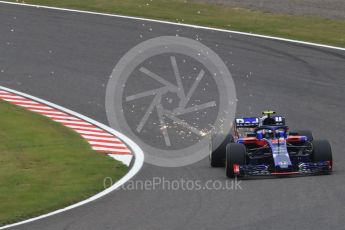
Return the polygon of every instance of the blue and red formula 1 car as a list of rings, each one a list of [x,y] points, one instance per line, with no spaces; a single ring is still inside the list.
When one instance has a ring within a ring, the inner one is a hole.
[[[252,176],[293,175],[318,174],[330,174],[332,171],[332,154],[331,147],[328,141],[324,140],[314,140],[311,131],[290,131],[285,124],[285,118],[281,116],[276,116],[274,111],[264,111],[262,117],[256,117],[236,119],[233,129],[233,134],[229,134],[225,136],[219,135],[213,135],[210,142],[210,162],[212,167],[225,167],[227,176],[231,178],[238,177]]]

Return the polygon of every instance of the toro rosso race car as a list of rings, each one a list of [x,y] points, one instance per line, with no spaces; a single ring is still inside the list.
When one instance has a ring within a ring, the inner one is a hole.
[[[233,134],[229,134],[225,136],[219,135],[213,135],[210,142],[210,163],[212,167],[225,167],[227,177],[234,178],[234,177],[257,176],[290,175],[323,174],[330,174],[332,171],[332,154],[331,147],[328,141],[324,140],[314,140],[311,131],[290,131],[285,124],[285,118],[281,116],[276,116],[274,111],[264,111],[262,117],[253,117],[236,119],[233,128]]]

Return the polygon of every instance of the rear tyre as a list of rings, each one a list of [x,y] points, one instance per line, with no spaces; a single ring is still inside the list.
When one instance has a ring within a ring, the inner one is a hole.
[[[329,161],[331,166],[330,171],[332,171],[332,151],[330,143],[326,140],[316,140],[314,141],[313,142],[313,147],[312,160],[314,163],[321,162]]]
[[[246,149],[244,145],[242,144],[235,143],[231,143],[226,146],[226,176],[230,178],[233,178],[237,176],[234,171],[234,164],[239,165],[243,165],[245,164],[246,154]]]
[[[217,135],[213,135],[210,142],[210,163],[211,167],[224,167],[225,165],[226,152],[226,148],[227,144],[234,142],[233,136],[230,134],[226,135],[222,135],[216,134]],[[219,144],[219,140],[221,140],[221,144],[216,148],[217,144]]]

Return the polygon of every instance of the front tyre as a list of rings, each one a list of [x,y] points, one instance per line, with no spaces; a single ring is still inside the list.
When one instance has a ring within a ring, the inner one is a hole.
[[[315,140],[311,143],[313,143],[313,147],[312,160],[314,163],[323,162],[329,162],[330,166],[330,170],[328,171],[332,171],[332,164],[333,162],[331,145],[330,145],[329,141],[325,140]]]
[[[235,177],[238,175],[238,172],[234,172],[239,169],[234,168],[245,164],[246,154],[246,149],[244,145],[242,144],[235,143],[231,143],[226,146],[226,176],[230,178],[234,178]]]

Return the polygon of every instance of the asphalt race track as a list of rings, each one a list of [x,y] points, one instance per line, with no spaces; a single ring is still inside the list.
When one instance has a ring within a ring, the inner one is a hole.
[[[345,52],[239,35],[119,18],[0,4],[0,84],[47,100],[76,111],[103,123],[107,123],[104,101],[106,84],[114,66],[125,53],[134,46],[147,39],[164,35],[177,35],[190,38],[200,37],[202,43],[214,50],[226,63],[233,76],[236,85],[238,100],[237,114],[255,114],[264,109],[274,109],[287,116],[289,126],[301,129],[312,129],[316,138],[329,138],[333,147],[335,173],[330,176],[320,176],[276,179],[246,180],[241,182],[242,190],[165,191],[161,189],[152,191],[117,191],[97,201],[76,209],[13,229],[53,230],[70,229],[76,230],[111,229],[292,229],[343,229],[345,212],[345,157],[343,149],[343,130],[345,126]],[[169,179],[214,180],[227,180],[223,169],[210,169],[208,158],[193,165],[181,168],[162,168],[146,165],[135,178],[145,180],[157,176]]]

